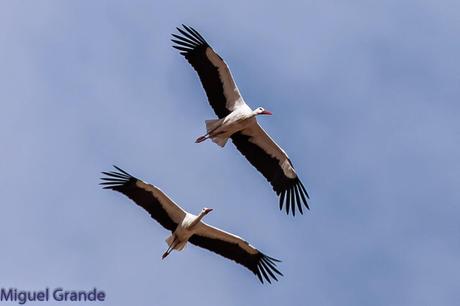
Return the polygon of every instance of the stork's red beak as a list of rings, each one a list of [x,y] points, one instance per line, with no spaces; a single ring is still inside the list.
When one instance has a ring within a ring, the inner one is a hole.
[[[261,112],[261,114],[266,115],[272,115],[272,112],[264,110],[265,111]]]
[[[206,211],[206,213],[209,213],[210,212],[214,210],[211,208],[207,208]]]

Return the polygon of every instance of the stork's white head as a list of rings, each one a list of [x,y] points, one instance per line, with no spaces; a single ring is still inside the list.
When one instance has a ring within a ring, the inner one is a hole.
[[[268,111],[261,107],[259,107],[254,110],[255,115],[271,115],[273,114],[269,111]]]
[[[206,208],[206,207],[202,209],[201,213],[203,216],[206,215],[214,209],[210,208]]]

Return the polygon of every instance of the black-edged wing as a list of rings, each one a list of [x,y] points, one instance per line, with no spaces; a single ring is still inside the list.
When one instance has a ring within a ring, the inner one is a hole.
[[[179,223],[181,223],[187,213],[179,206],[175,203],[157,187],[146,183],[132,176],[128,173],[118,167],[114,166],[119,171],[103,172],[102,173],[107,176],[100,179],[105,182],[100,183],[104,189],[111,189],[122,193],[131,199],[138,205],[145,209],[150,215],[164,227],[170,231],[174,231]]]
[[[190,237],[189,242],[198,246],[209,250],[238,263],[244,266],[255,274],[263,284],[264,279],[270,283],[271,283],[271,279],[278,280],[276,274],[283,276],[283,274],[276,268],[276,262],[280,262],[280,261],[264,254],[259,251],[243,239],[237,236],[201,222],[197,225],[198,227],[194,235]]]
[[[287,215],[291,211],[294,216],[296,212],[296,206],[300,213],[303,214],[302,203],[309,210],[307,199],[309,199],[308,193],[297,175],[287,155],[256,122],[241,131],[236,133],[231,136],[233,142],[237,148],[256,169],[269,181],[279,198],[280,211],[285,203]]]
[[[176,39],[171,39],[176,45],[172,46],[180,51],[180,52],[194,68],[198,74],[211,106],[218,117],[222,118],[226,116],[236,108],[245,103],[242,98],[228,67],[221,57],[213,50],[202,36],[194,28],[183,25],[184,29],[178,28],[177,29],[181,35],[171,34]]]

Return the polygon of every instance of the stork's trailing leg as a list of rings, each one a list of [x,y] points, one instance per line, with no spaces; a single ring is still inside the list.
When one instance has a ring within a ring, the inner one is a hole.
[[[221,125],[223,121],[223,119],[212,119],[210,120],[205,120],[206,127],[207,133],[204,135],[196,139],[195,143],[200,143],[204,141],[209,138],[211,138],[211,134],[213,134],[213,137],[215,133],[214,133]]]
[[[208,134],[201,136],[196,139],[195,143],[200,143],[204,141],[209,138],[209,134]]]
[[[174,238],[172,242],[169,246],[165,253],[162,255],[162,259],[166,258],[169,255],[176,245],[177,244],[176,241],[177,238],[174,235]]]
[[[166,258],[170,253],[172,251],[168,249],[162,256],[162,259]]]

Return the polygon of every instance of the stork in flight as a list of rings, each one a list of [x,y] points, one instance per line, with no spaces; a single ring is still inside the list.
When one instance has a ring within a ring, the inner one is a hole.
[[[279,207],[281,211],[285,203],[287,215],[291,211],[294,217],[297,209],[303,215],[302,202],[308,210],[308,201],[309,197],[307,191],[298,177],[288,156],[282,148],[277,145],[265,131],[261,128],[256,119],[256,115],[271,115],[271,113],[260,106],[253,111],[245,102],[241,95],[229,69],[224,61],[209,45],[206,41],[196,30],[191,27],[183,25],[183,29],[177,28],[181,35],[172,34],[174,46],[187,60],[197,72],[206,93],[209,102],[219,119],[205,120],[207,133],[196,140],[197,143],[210,139],[223,148],[230,137],[236,147],[248,160],[271,184],[274,190],[279,197]]]
[[[101,178],[104,189],[112,189],[125,195],[147,211],[158,222],[173,233],[166,240],[168,248],[162,256],[162,260],[174,250],[181,251],[188,242],[211,251],[236,262],[244,266],[256,275],[262,283],[266,280],[270,283],[272,279],[278,281],[276,274],[283,275],[276,267],[276,262],[281,262],[262,253],[240,237],[206,224],[201,220],[213,209],[203,208],[198,216],[188,213],[175,203],[157,187],[137,179],[118,167],[114,166],[119,171],[102,172],[106,177]]]

